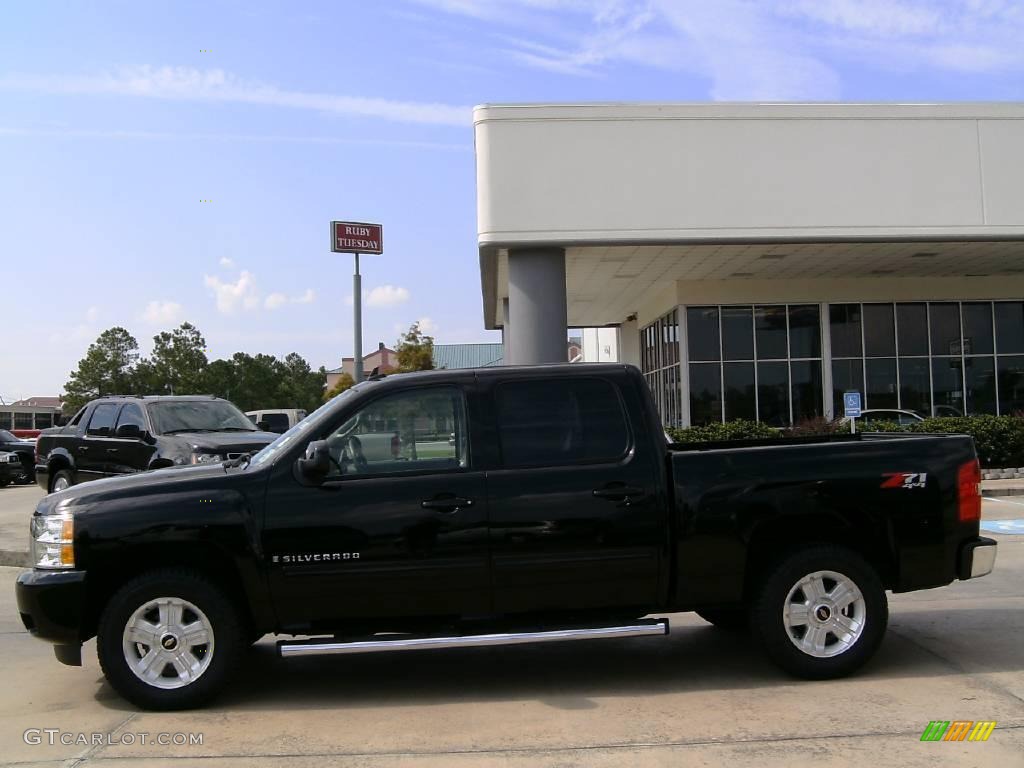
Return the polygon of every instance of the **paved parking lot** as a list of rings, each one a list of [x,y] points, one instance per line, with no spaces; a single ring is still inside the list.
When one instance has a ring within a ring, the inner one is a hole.
[[[691,615],[673,616],[671,637],[353,657],[277,659],[270,640],[257,645],[230,692],[204,711],[162,714],[137,712],[119,699],[101,678],[92,641],[85,646],[83,668],[59,666],[48,646],[23,632],[14,604],[12,584],[18,568],[0,568],[0,762],[7,765],[166,765],[169,757],[180,757],[205,766],[351,766],[628,765],[681,766],[732,764],[766,766],[833,765],[1024,765],[1024,535],[1001,535],[997,570],[991,577],[938,590],[891,597],[891,630],[878,656],[859,676],[846,680],[812,683],[789,680],[748,648],[743,637],[724,634]],[[987,743],[922,743],[919,736],[930,720],[997,720],[998,725]],[[22,528],[40,492],[30,487],[0,491],[0,535]],[[25,743],[26,728],[109,734],[112,744],[74,745]],[[202,745],[141,745],[139,734],[202,734]],[[985,503],[985,518],[1024,517],[1024,498]],[[134,736],[136,744],[118,743]]]

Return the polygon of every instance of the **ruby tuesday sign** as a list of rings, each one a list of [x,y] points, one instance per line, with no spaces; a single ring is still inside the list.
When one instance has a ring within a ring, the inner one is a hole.
[[[358,222],[331,221],[331,248],[332,252],[379,254],[383,254],[382,225]]]

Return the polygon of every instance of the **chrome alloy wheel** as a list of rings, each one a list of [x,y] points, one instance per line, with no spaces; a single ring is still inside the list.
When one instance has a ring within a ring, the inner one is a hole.
[[[830,658],[844,653],[856,643],[863,633],[866,622],[866,602],[855,582],[843,574],[834,571],[824,570],[807,574],[790,589],[783,607],[783,622],[790,641],[803,653],[816,658]]]
[[[62,491],[70,487],[69,482],[66,477],[62,476],[57,478],[54,482],[53,487],[53,492],[57,492]]]
[[[214,633],[210,622],[204,613],[190,602],[174,597],[161,597],[146,602],[133,613],[125,625],[122,644],[125,661],[134,674],[147,685],[163,689],[178,689],[193,683],[208,669],[214,653]]]

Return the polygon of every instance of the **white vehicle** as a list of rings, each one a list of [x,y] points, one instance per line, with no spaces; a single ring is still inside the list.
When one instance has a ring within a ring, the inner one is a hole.
[[[269,409],[245,412],[251,421],[262,430],[282,434],[307,416],[307,412],[302,409]]]

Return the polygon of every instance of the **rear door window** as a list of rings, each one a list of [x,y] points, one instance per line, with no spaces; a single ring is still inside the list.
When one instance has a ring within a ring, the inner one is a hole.
[[[573,379],[511,381],[500,384],[496,391],[496,409],[503,462],[506,467],[557,465],[617,461],[625,455],[629,445],[629,430],[619,395],[613,384],[603,379]]]
[[[106,437],[111,435],[115,416],[119,405],[112,403],[100,403],[94,410],[90,419],[87,431],[88,436],[101,437]]]

